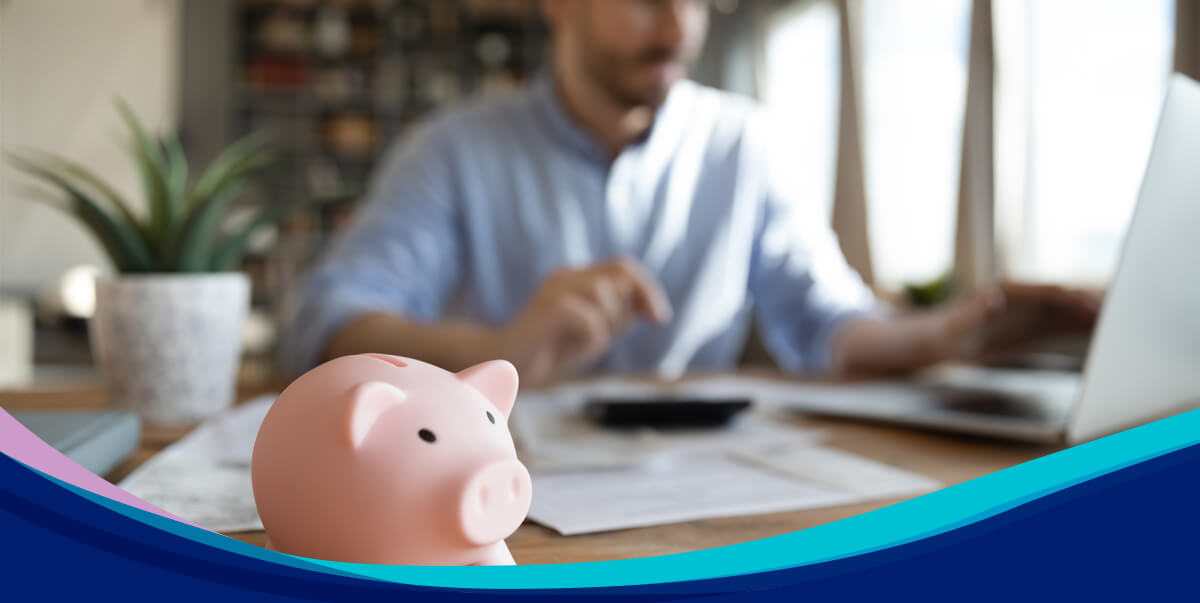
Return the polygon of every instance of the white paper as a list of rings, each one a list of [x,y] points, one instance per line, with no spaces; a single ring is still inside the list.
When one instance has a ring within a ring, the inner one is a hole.
[[[665,394],[749,397],[757,403],[755,391],[750,391],[743,385],[722,381],[723,390],[718,393],[693,384],[655,385],[602,380],[521,394],[509,424],[520,449],[522,460],[533,470],[589,469],[621,467],[644,462],[664,454],[722,452],[772,444],[808,443],[819,439],[822,433],[797,426],[794,421],[783,422],[773,419],[773,410],[756,408],[734,419],[730,425],[713,429],[675,429],[667,431],[648,429],[612,429],[594,424],[583,415],[583,404],[591,397],[645,397]]]
[[[566,535],[672,523],[717,517],[756,514],[844,504],[857,500],[854,495],[813,484],[804,483],[719,455],[664,457],[655,462],[627,468],[582,471],[538,473],[533,474],[533,501],[529,518]]]
[[[240,464],[248,466],[251,461],[253,446],[259,429],[265,416],[277,396],[273,394],[257,397],[234,407],[206,421],[194,429],[185,437],[164,449],[157,457],[176,455],[209,459],[228,464]]]
[[[822,507],[909,495],[938,488],[938,482],[819,444],[821,433],[773,419],[779,412],[812,402],[833,406],[865,402],[885,403],[900,391],[913,392],[913,387],[890,382],[848,386],[812,384],[731,376],[717,376],[664,385],[601,380],[522,394],[510,423],[535,480],[531,519],[567,535],[712,518]],[[724,429],[688,431],[614,430],[593,424],[582,415],[583,404],[590,397],[643,397],[657,395],[751,398],[756,407]]]
[[[150,503],[191,522],[214,531],[231,532],[263,529],[255,505],[250,477],[250,464],[253,446],[259,427],[276,396],[270,395],[253,399],[203,423],[182,439],[152,457],[118,484],[121,488]]]
[[[932,491],[942,487],[939,482],[921,475],[884,464],[834,448],[818,446],[777,447],[738,453],[736,457],[808,483],[817,484],[854,495],[863,499],[893,498]]]
[[[924,493],[941,487],[937,481],[831,448],[813,445],[768,446],[740,453],[661,457],[643,465],[618,469],[560,472],[536,472],[533,476],[534,496],[529,518],[566,535],[571,535],[712,518],[809,509]]]
[[[120,487],[144,500],[177,516],[202,527],[219,532],[235,532],[263,529],[255,505],[248,466],[224,464],[210,459],[176,456],[160,458],[155,456],[120,483]]]

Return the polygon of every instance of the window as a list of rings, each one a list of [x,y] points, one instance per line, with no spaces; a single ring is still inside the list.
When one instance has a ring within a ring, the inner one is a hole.
[[[1066,0],[992,0],[992,11],[994,124],[995,237],[999,276],[1010,279],[1101,286],[1110,278],[1135,202],[1174,56],[1175,0]],[[935,279],[953,267],[973,0],[843,0],[849,6],[859,115],[848,116],[860,126],[869,241],[876,285],[888,291]],[[783,133],[793,140],[791,186],[829,216],[837,156],[840,79],[839,3],[832,0],[796,0],[775,11],[767,21],[761,87],[765,103],[777,111]]]
[[[1172,62],[1175,3],[1171,0],[1145,0],[1135,3],[1112,0],[1057,0],[1053,2],[1006,0],[993,3],[996,66],[996,218],[999,255],[1009,278],[1099,285],[1109,280],[1135,203]]]
[[[773,154],[772,158],[788,162],[787,167],[776,171],[787,179],[779,183],[793,198],[812,204],[808,208],[829,219],[832,208],[837,141],[840,80],[840,24],[837,9],[830,0],[792,3],[771,20],[765,40],[762,85],[762,97],[779,127],[781,143],[788,144],[785,152]]]
[[[926,282],[944,274],[952,267],[967,73],[971,2],[967,0],[861,0],[861,103],[864,151],[864,166],[871,251],[877,284],[896,290],[906,283]]]

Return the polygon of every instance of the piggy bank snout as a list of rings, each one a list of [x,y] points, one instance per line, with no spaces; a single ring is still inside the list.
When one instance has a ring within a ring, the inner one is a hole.
[[[514,532],[525,518],[531,504],[532,484],[528,470],[519,461],[512,459],[489,464],[471,476],[462,494],[463,498],[460,502],[460,525],[467,540],[476,545],[482,546],[502,540]]]

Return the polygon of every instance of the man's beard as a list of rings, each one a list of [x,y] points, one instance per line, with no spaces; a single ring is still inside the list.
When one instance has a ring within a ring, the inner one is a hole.
[[[673,82],[669,82],[661,86],[648,86],[641,90],[632,89],[627,85],[628,79],[625,74],[642,68],[646,66],[680,59],[677,52],[665,49],[651,49],[633,57],[616,57],[602,53],[590,53],[591,59],[585,63],[589,73],[589,77],[599,85],[604,94],[617,103],[626,108],[644,107],[657,108],[665,101]]]

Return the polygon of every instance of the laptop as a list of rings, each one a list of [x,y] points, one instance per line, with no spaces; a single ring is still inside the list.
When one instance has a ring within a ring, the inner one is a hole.
[[[958,366],[937,368],[910,382],[849,386],[856,394],[817,400],[797,400],[791,405],[801,411],[870,419],[1004,438],[1072,444],[1087,441],[1200,406],[1200,125],[1200,84],[1178,74],[1172,76],[1135,210],[1116,272],[1100,313],[1082,374],[1065,371],[1008,370]]]

